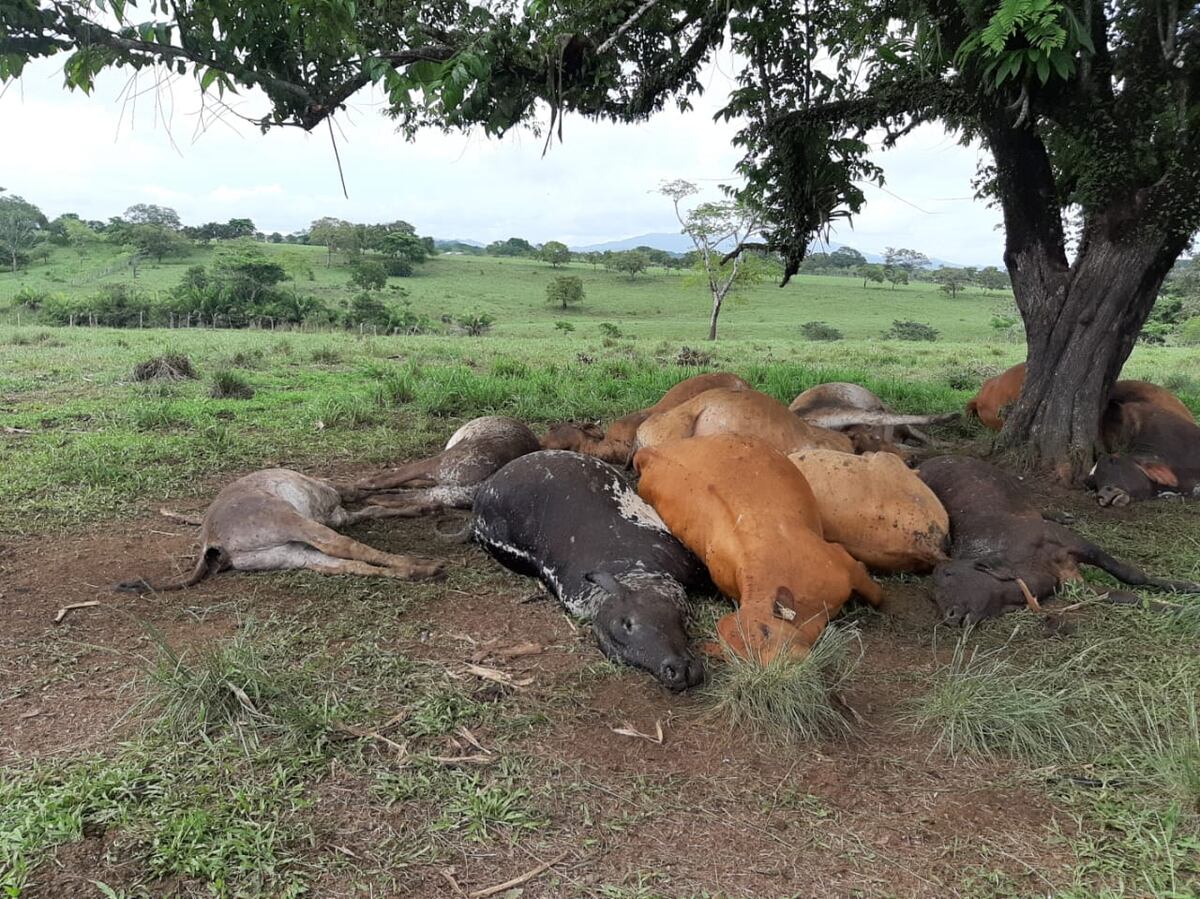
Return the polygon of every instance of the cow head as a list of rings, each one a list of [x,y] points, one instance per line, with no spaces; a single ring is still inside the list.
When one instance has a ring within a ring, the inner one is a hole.
[[[596,425],[589,423],[579,425],[563,422],[551,426],[547,433],[540,439],[541,449],[550,449],[578,451],[580,447],[591,441],[596,441],[604,439],[604,432]]]
[[[768,664],[782,653],[796,660],[804,658],[809,653],[809,647],[801,640],[798,628],[791,622],[782,618],[774,611],[764,611],[759,608],[742,607],[735,613],[728,614],[717,622],[717,631],[720,641],[728,650],[741,657]]]
[[[933,573],[933,590],[934,598],[947,624],[970,624],[996,617],[1026,606],[1028,601],[1022,582],[1006,561],[997,555],[976,559],[954,560],[937,565]]]
[[[1103,506],[1126,506],[1132,501],[1152,498],[1160,489],[1167,489],[1178,486],[1178,480],[1172,470],[1163,463],[1151,460],[1141,460],[1125,455],[1104,454],[1100,457],[1086,479],[1086,485],[1096,491],[1099,504]]]
[[[593,619],[593,628],[602,651],[610,658],[652,672],[665,687],[678,692],[699,683],[703,676],[703,666],[690,650],[685,625],[685,611],[677,599],[653,581],[631,587],[624,585],[607,572],[592,572],[585,577],[605,592]]]

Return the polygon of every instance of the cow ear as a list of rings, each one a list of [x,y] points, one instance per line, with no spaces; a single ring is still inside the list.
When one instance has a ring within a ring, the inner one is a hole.
[[[795,621],[797,613],[794,594],[786,586],[781,586],[776,591],[773,604],[773,616],[786,621]]]
[[[1169,487],[1178,487],[1179,483],[1177,477],[1170,467],[1161,462],[1143,461],[1134,461],[1137,466],[1151,481],[1160,486]]]
[[[608,593],[614,596],[622,596],[626,591],[624,587],[612,574],[602,571],[593,571],[584,575],[584,579],[600,587]]]
[[[996,556],[988,556],[975,561],[973,567],[978,571],[983,572],[1001,581],[1011,581],[1016,580],[1016,575],[1002,557]]]

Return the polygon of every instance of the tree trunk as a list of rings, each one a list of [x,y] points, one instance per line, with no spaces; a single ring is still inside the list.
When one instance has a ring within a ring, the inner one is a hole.
[[[713,304],[710,320],[710,327],[707,340],[714,341],[717,339],[717,324],[723,298],[714,295]]]
[[[1075,480],[1089,469],[1100,445],[1100,420],[1109,394],[1154,303],[1163,280],[1187,242],[1188,235],[1170,228],[1169,217],[1148,203],[1144,189],[1086,218],[1075,261],[1068,264],[1057,187],[1045,147],[1035,130],[1000,127],[989,130],[987,139],[996,162],[996,187],[1004,215],[1006,238],[1005,261],[1026,330],[1028,352],[1026,380],[1018,402],[1006,420],[999,446],[1023,451],[1033,464],[1054,468],[1061,476]]]

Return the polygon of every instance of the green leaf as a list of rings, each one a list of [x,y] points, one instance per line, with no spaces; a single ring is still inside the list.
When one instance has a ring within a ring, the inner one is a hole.
[[[205,71],[200,80],[200,84],[202,91],[207,91],[220,74],[216,68],[210,68]]]
[[[1054,50],[1050,56],[1050,60],[1060,78],[1066,80],[1070,75],[1074,69],[1074,61],[1072,56],[1064,50]]]
[[[1050,72],[1050,63],[1046,56],[1040,56],[1037,61],[1037,74],[1039,79],[1043,85],[1049,80]]]

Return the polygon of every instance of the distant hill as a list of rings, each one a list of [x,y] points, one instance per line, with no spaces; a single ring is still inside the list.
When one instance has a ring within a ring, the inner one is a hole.
[[[646,246],[679,255],[694,249],[691,239],[684,234],[667,232],[656,232],[632,236],[627,238],[595,244],[571,247],[572,252],[603,252],[607,251],[620,252],[634,249],[640,246]],[[472,240],[436,240],[436,244],[440,250],[446,245],[455,244],[482,247],[486,245]],[[813,244],[810,248],[810,252],[832,252],[844,245],[834,242],[827,244]],[[885,260],[882,254],[864,249],[860,247],[856,247],[870,263],[881,263]],[[963,267],[959,264],[930,256],[929,268],[948,267]],[[728,242],[721,247],[727,249],[731,248],[733,242]]]

